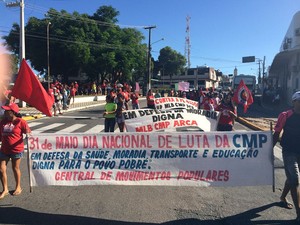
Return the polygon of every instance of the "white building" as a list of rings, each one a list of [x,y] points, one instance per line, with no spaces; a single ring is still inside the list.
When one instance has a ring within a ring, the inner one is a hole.
[[[273,87],[280,88],[282,96],[281,96],[284,101],[291,102],[291,96],[296,90],[300,90],[300,11],[294,15],[290,25],[284,38],[281,46],[280,51],[275,57],[270,68],[269,73],[268,84]]]
[[[217,71],[213,68],[212,67],[202,66],[204,67],[191,68],[187,69],[184,74],[171,76],[169,75],[162,75],[161,79],[162,79],[164,84],[173,85],[176,83],[184,81],[190,83],[190,87],[194,87],[197,91],[199,87],[200,88],[208,88],[210,87],[217,88],[221,79],[221,72]]]

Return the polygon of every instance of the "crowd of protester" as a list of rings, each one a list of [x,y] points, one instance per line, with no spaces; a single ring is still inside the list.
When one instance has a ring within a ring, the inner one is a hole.
[[[55,81],[50,85],[50,89],[48,90],[49,94],[53,97],[54,102],[53,107],[54,116],[58,116],[62,114],[63,114],[63,110],[67,110],[69,109],[71,103],[72,105],[75,101],[75,96],[85,95],[92,95],[97,97],[99,95],[107,95],[109,94],[111,90],[115,90],[119,87],[117,87],[117,83],[112,84],[108,82],[104,82],[101,84],[96,83],[95,81],[93,82],[83,84],[79,85],[76,81],[69,84],[58,82],[60,81]]]
[[[177,91],[175,92],[172,88],[168,94],[168,96],[180,97],[190,99],[198,102],[198,108],[211,111],[219,111],[221,113],[217,129],[219,131],[232,131],[233,129],[234,122],[237,116],[237,107],[234,103],[232,99],[234,93],[230,90],[225,92],[221,91],[216,91],[212,88],[209,88],[205,91],[201,89],[197,90],[199,91],[194,90],[185,92],[186,91]]]
[[[224,92],[220,91],[214,91],[212,87],[204,91],[200,89],[197,91],[195,90],[186,92],[184,91],[174,91],[172,88],[170,91],[148,90],[147,95],[146,93],[147,108],[155,109],[155,98],[166,97],[177,97],[186,98],[198,102],[199,109],[209,110],[210,111],[214,110],[220,112],[220,116],[219,123],[217,129],[219,131],[229,131],[233,130],[234,121],[237,116],[237,109],[236,105],[232,102],[233,92],[231,91]],[[128,104],[131,100],[132,109],[139,109],[139,93],[131,89],[131,86],[126,84],[120,84],[115,88],[110,89],[107,95],[106,99],[106,103],[104,115],[106,121],[105,130],[107,132],[112,132],[114,131],[108,127],[113,123],[117,123],[121,133],[126,130],[123,116],[122,111],[130,109],[129,108]],[[113,118],[115,118],[115,122],[112,122]],[[113,103],[116,106],[112,106]]]

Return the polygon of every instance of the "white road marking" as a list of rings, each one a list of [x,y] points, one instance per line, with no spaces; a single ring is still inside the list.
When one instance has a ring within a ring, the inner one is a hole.
[[[40,122],[30,122],[32,123],[28,123],[29,127],[34,127],[44,123]]]
[[[283,161],[282,154],[282,149],[278,148],[280,147],[275,146],[274,149],[273,153],[274,151],[274,156],[282,161]]]
[[[43,127],[37,129],[32,131],[33,134],[36,134],[41,133],[45,131],[50,130],[57,127],[64,125],[64,123],[56,123]]]
[[[88,124],[73,124],[73,125],[66,128],[60,130],[54,133],[60,133],[58,134],[65,133],[71,133],[81,128],[82,127],[86,126]]]

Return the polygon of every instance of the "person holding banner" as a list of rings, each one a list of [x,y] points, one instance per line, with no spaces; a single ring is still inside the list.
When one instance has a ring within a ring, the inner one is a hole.
[[[21,118],[20,119],[19,108],[14,102],[10,104],[2,107],[5,111],[4,118],[0,123],[0,135],[2,144],[0,151],[0,169],[1,181],[3,188],[3,190],[0,195],[0,199],[2,199],[9,194],[6,169],[7,171],[7,164],[11,158],[12,163],[12,167],[15,179],[16,184],[14,192],[11,194],[14,196],[20,195],[22,191],[21,184],[21,176],[20,165],[24,150],[23,134],[27,134],[32,133],[26,121]]]
[[[122,112],[126,110],[125,101],[124,94],[123,96],[120,92],[117,96],[117,101],[116,99],[117,104],[116,115],[116,119],[120,132],[124,132],[125,124],[125,120],[124,116]]]
[[[274,129],[273,138],[273,146],[275,146],[280,136],[281,131],[283,131],[280,143],[282,147],[282,152],[285,171],[287,179],[281,198],[281,200],[285,200],[285,196],[288,192],[289,188],[291,193],[292,198],[295,208],[297,216],[296,220],[299,224],[300,220],[300,199],[299,180],[300,152],[299,144],[300,136],[300,91],[296,91],[292,96],[293,109],[288,110],[283,112],[279,114],[277,122]]]
[[[218,124],[217,131],[232,131],[233,129],[234,122],[237,117],[237,111],[235,106],[234,106],[232,102],[231,95],[226,95],[224,99],[222,99],[221,104],[217,106],[216,111],[218,111],[221,113]]]

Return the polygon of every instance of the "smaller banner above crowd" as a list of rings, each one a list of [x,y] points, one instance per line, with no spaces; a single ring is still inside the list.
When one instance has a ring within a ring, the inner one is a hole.
[[[210,111],[199,109],[172,109],[163,111],[159,110],[151,109],[141,109],[137,110],[129,110],[122,112],[125,119],[126,126],[127,132],[152,132],[164,130],[167,131],[173,131],[177,128],[188,127],[197,127],[204,131],[216,131],[218,121],[219,117],[219,112],[215,111]]]
[[[198,102],[188,99],[184,98],[174,97],[163,97],[161,98],[155,98],[155,105],[156,109],[162,110],[167,109],[181,108],[188,109],[198,109]]]
[[[189,84],[190,86],[189,82],[187,82],[181,81],[183,82],[179,82],[178,85],[178,90],[188,92],[189,90]]]

